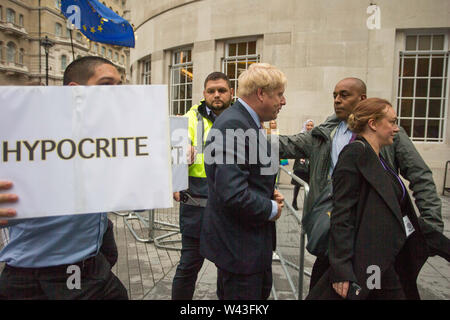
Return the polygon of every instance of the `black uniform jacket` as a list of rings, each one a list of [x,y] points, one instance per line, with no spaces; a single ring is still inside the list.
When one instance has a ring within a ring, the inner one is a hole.
[[[272,252],[275,248],[276,242],[276,236],[275,223],[268,221],[272,211],[272,202],[276,173],[270,174],[261,174],[263,168],[269,167],[270,163],[264,163],[261,155],[268,156],[270,151],[266,137],[260,136],[258,127],[249,113],[241,103],[237,102],[221,114],[215,121],[207,139],[205,150],[205,167],[208,185],[208,202],[204,214],[200,242],[200,251],[203,256],[216,264],[219,268],[235,274],[252,274],[264,271],[271,267],[272,259]],[[226,138],[226,129],[241,130],[250,136],[254,134],[252,138],[242,140]],[[227,148],[226,143],[231,143],[232,139],[241,147]],[[217,163],[212,163],[207,159],[209,154],[215,157]]]
[[[387,174],[382,165],[379,158],[367,141],[361,138],[343,148],[333,175],[333,202],[334,206],[331,216],[329,255],[330,267],[310,293],[307,299],[340,299],[332,287],[332,283],[344,281],[356,282],[362,289],[360,294],[351,298],[365,299],[370,292],[368,285],[375,283],[370,278],[374,273],[375,268],[379,268],[382,275],[390,266],[394,265],[407,299],[420,299],[416,283],[417,277],[430,252],[422,232],[421,227],[410,199],[406,191],[407,202],[406,211],[402,213],[391,179]],[[416,230],[407,238],[402,215],[407,215]]]

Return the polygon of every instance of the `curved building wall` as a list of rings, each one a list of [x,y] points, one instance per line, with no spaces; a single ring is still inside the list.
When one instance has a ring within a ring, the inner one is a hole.
[[[319,1],[301,0],[283,0],[279,1],[261,0],[208,0],[186,1],[129,0],[127,4],[130,10],[131,20],[136,29],[137,44],[130,54],[132,83],[143,83],[143,61],[148,60],[150,67],[152,84],[171,84],[170,66],[174,63],[173,52],[181,48],[191,48],[193,77],[192,86],[192,104],[197,103],[202,97],[204,79],[212,71],[223,71],[223,60],[227,53],[229,41],[256,41],[256,49],[259,61],[274,64],[287,74],[288,80],[286,92],[287,104],[279,114],[278,123],[281,134],[292,134],[298,132],[305,120],[311,118],[318,124],[334,111],[332,93],[337,80],[351,76],[360,78],[367,83],[369,97],[377,96],[388,99],[396,106],[400,88],[399,71],[403,63],[400,53],[406,49],[407,35],[444,35],[444,44],[441,52],[448,55],[450,30],[450,2],[446,0],[378,0],[380,18],[378,26],[374,14],[367,11],[371,1],[349,0],[323,0]],[[444,81],[443,92],[446,98],[443,103],[439,132],[441,139],[436,142],[415,142],[417,147],[434,172],[436,183],[441,191],[445,161],[450,159],[450,125],[448,107],[448,82]],[[448,77],[448,67],[443,73],[442,78]],[[428,122],[432,126],[436,122]]]

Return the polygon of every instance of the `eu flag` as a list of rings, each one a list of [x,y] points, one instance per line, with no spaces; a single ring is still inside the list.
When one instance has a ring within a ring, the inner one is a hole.
[[[135,38],[133,29],[129,22],[96,0],[62,0],[61,5],[61,10],[64,16],[73,24],[89,39],[93,41],[121,46],[131,47],[135,48]]]

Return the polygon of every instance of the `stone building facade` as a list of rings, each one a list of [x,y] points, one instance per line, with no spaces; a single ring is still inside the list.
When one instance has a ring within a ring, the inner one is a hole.
[[[97,43],[89,40],[77,30],[72,30],[73,50],[70,36],[70,32],[66,24],[66,19],[60,12],[60,0],[0,0],[0,85],[23,85],[29,83],[45,83],[46,75],[46,65],[45,52],[39,41],[47,36],[55,45],[49,49],[49,85],[61,85],[65,67],[75,58],[88,55],[96,55],[104,57],[114,62],[126,82],[126,73],[129,57],[129,48]],[[102,2],[121,16],[127,16],[126,0],[106,0]]]
[[[376,1],[346,0],[276,0],[127,0],[131,21],[136,28],[137,44],[130,54],[130,72],[132,84],[169,84],[169,110],[171,114],[182,114],[201,99],[204,79],[211,71],[224,71],[235,81],[240,73],[255,61],[267,62],[276,65],[286,73],[289,81],[286,92],[287,104],[279,115],[278,124],[281,134],[298,133],[305,119],[312,119],[318,124],[333,112],[333,89],[338,80],[349,76],[361,78],[367,83],[369,97],[381,97],[390,100],[397,109],[401,124],[407,131],[417,148],[433,171],[438,190],[442,192],[444,165],[450,158],[450,118],[448,102],[449,94],[448,76],[450,24],[450,2],[446,0],[380,0]]]

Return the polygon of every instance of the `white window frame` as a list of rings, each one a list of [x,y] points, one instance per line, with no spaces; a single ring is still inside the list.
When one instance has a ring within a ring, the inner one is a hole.
[[[440,144],[445,143],[448,112],[449,88],[449,78],[450,70],[449,66],[450,60],[449,35],[449,31],[428,30],[430,31],[405,31],[402,46],[399,55],[399,67],[396,75],[397,81],[396,95],[397,111],[400,126],[403,120],[411,120],[411,131],[407,133],[412,141],[419,143],[436,143]],[[429,71],[427,76],[417,76],[418,61],[419,55],[430,55],[429,61],[432,62],[432,56],[441,55],[444,57],[443,70],[442,77],[431,77],[431,71],[432,63],[428,64]],[[433,50],[431,44],[431,50],[417,50],[417,44],[420,36],[428,36],[431,35],[444,35],[444,45],[443,50]],[[430,97],[431,80],[435,80],[441,78],[445,85],[442,86],[441,97]],[[415,61],[415,68],[413,76],[403,76],[403,70],[405,57],[414,57]],[[429,104],[431,100],[441,100],[441,113],[440,117],[428,117],[429,108]],[[416,96],[416,79],[428,80],[427,93],[425,97],[420,97]],[[402,97],[402,91],[403,79],[409,79],[414,80],[412,97]],[[437,138],[428,138],[428,125],[429,121],[439,121],[439,132]],[[424,117],[415,117],[415,106],[416,100],[426,100],[426,109]],[[412,100],[412,107],[411,116],[402,116],[401,111],[401,99],[408,100]],[[424,133],[422,137],[414,136],[414,120],[423,120],[425,123]],[[406,50],[406,42],[407,36],[417,36],[416,50]]]
[[[228,63],[232,62],[236,62],[235,69],[235,78],[230,77],[230,81],[234,90],[234,99],[237,99],[238,77],[237,62],[242,62],[243,60],[246,64],[246,68],[248,68],[249,62],[256,63],[260,62],[261,56],[258,52],[258,38],[256,37],[249,38],[233,39],[225,41],[225,53],[222,59],[222,72],[228,75],[227,70],[228,72]],[[247,51],[245,55],[240,55],[230,56],[229,51],[230,44],[248,43],[251,42],[255,42],[256,50],[255,54],[248,54],[248,44],[246,52]]]
[[[193,76],[194,72],[193,57],[193,52],[192,47],[185,47],[172,51],[171,56],[171,60],[172,64],[169,66],[170,74],[170,94],[169,113],[172,115],[181,115],[185,113],[190,109],[193,104],[192,98],[193,86]],[[183,63],[176,63],[176,54],[189,51],[190,51],[191,60]],[[182,70],[184,70],[186,82],[180,82],[175,83],[176,77]],[[184,88],[184,99],[181,95],[183,86]],[[192,78],[189,83],[188,78]],[[192,72],[188,71],[192,69]]]
[[[147,85],[151,84],[151,56],[142,60],[142,74],[141,83]],[[123,59],[123,54],[122,57]]]

